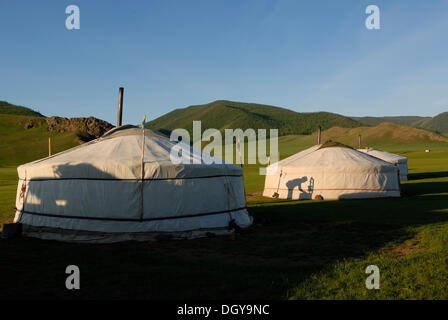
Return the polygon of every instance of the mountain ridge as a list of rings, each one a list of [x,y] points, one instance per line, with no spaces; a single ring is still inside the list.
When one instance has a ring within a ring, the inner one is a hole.
[[[283,107],[252,103],[223,100],[217,100],[206,104],[194,105],[175,109],[147,123],[148,128],[168,133],[175,128],[185,128],[191,133],[193,120],[201,120],[204,128],[215,128],[221,131],[227,128],[239,128],[243,129],[252,128],[279,128],[279,135],[300,134],[309,134],[315,131],[319,125],[325,130],[333,126],[347,127],[347,128],[363,126],[376,126],[382,123],[391,123],[429,130],[439,134],[448,134],[448,111],[432,117],[414,116],[395,116],[375,117],[371,116],[355,117],[322,111],[314,112],[297,112]],[[229,117],[230,109],[236,113]],[[209,114],[216,111],[216,115]]]
[[[374,117],[370,116],[358,117],[350,117],[353,119],[363,124],[375,126],[386,122],[393,123],[415,127],[433,131],[437,133],[448,133],[448,112],[443,112],[433,117],[409,116],[396,116]]]
[[[326,112],[301,113],[281,107],[252,103],[237,102],[226,100],[218,100],[207,104],[199,105],[195,105],[180,109],[176,109],[158,118],[151,121],[147,124],[148,128],[165,132],[169,132],[177,128],[182,128],[187,129],[191,134],[192,130],[192,122],[195,120],[201,120],[202,129],[213,128],[223,131],[227,128],[240,128],[244,130],[250,128],[279,129],[279,135],[298,134],[309,134],[316,130],[318,126],[326,129],[336,125],[344,127],[355,127],[362,124],[352,119],[338,114]]]
[[[52,153],[62,151],[99,136],[113,126],[106,123],[102,126],[98,126],[97,121],[103,121],[93,118],[74,118],[70,119],[57,117],[41,117],[6,114],[0,114],[0,166],[15,165],[46,157],[48,153],[48,138],[51,137]],[[322,131],[322,142],[330,139],[356,147],[359,133],[362,137],[363,145],[366,145],[379,148],[383,147],[398,148],[405,150],[415,149],[420,150],[427,147],[448,149],[448,137],[444,137],[430,131],[391,123],[384,123],[377,126],[366,126],[348,127],[332,126]],[[294,153],[306,146],[314,145],[317,140],[317,134],[314,130],[310,135],[286,135],[279,138],[279,142],[288,144],[290,151]],[[238,128],[238,121],[244,120],[244,114],[249,114],[251,118],[257,107],[249,113],[238,111],[233,123],[225,123],[226,127]],[[266,115],[262,113],[258,117],[265,123]],[[270,110],[275,113],[278,109]],[[291,110],[288,115],[295,113]],[[205,112],[199,108],[198,112]],[[238,117],[243,115],[243,119]]]
[[[376,126],[382,123],[391,123],[429,130],[439,134],[448,135],[448,112],[441,113],[433,117],[411,116],[393,116],[375,117],[371,116],[353,117],[323,111],[313,112],[297,112],[283,107],[254,103],[241,102],[226,100],[217,100],[206,104],[194,105],[175,109],[147,123],[148,128],[167,133],[176,128],[184,128],[191,132],[193,120],[202,120],[202,129],[215,128],[222,131],[228,128],[263,128],[268,129],[279,128],[279,136],[294,134],[309,134],[317,130],[318,125],[324,130],[334,126],[351,128],[363,126]],[[27,107],[15,105],[5,101],[0,101],[0,114],[5,114],[35,117],[26,124],[30,128],[41,123],[43,119],[49,119],[39,112]],[[67,121],[55,121],[59,123],[64,123]]]

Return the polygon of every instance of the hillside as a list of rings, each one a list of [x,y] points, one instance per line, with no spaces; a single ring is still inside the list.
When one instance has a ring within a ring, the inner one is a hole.
[[[26,107],[14,105],[9,103],[5,101],[0,101],[0,114],[9,114],[16,115],[29,116],[40,117],[44,117],[43,115],[38,112]]]
[[[387,122],[416,127],[434,131],[438,133],[448,133],[448,112],[444,112],[434,117],[405,116],[374,117],[350,117],[354,120],[366,125],[376,126],[382,123]]]
[[[215,128],[222,131],[227,128],[240,128],[244,130],[248,128],[263,128],[267,129],[274,128],[279,128],[279,135],[300,134],[309,134],[316,130],[319,125],[324,129],[336,126],[352,128],[361,125],[357,121],[340,115],[326,112],[300,113],[283,108],[266,105],[219,100],[205,105],[196,105],[181,109],[177,109],[162,116],[148,123],[147,127],[154,130],[159,130],[163,132],[169,132],[176,128],[184,128],[191,132],[192,130],[192,122],[195,120],[202,120],[202,130],[209,128]]]
[[[368,125],[375,126],[385,122],[395,123],[397,124],[411,126],[415,126],[422,121],[431,119],[431,117],[409,116],[397,116],[375,117],[367,116],[365,117],[350,117],[353,119],[363,124]]]
[[[364,146],[381,148],[390,147],[396,150],[406,150],[423,149],[427,147],[432,148],[437,147],[448,148],[448,138],[430,131],[423,129],[400,125],[392,123],[381,123],[380,125],[371,127],[346,128],[338,127],[333,127],[322,132],[322,141],[331,140],[337,141],[358,148],[358,135],[362,135],[362,145]],[[313,133],[312,135],[296,137],[291,137],[298,145],[309,146],[316,144],[317,138],[317,133]]]
[[[435,131],[439,133],[448,133],[448,112],[444,112],[432,118],[421,120],[420,122],[416,123],[416,126],[419,127],[426,129]]]
[[[52,143],[52,152],[56,153],[75,146],[79,144],[78,136],[73,132],[60,133],[47,131],[48,125],[44,120],[41,125],[28,129],[22,125],[31,120],[37,121],[40,118],[12,115],[0,115],[0,135],[2,138],[0,141],[0,166],[13,165],[21,164],[48,156],[48,139],[51,135]]]
[[[99,137],[113,126],[104,121],[92,117],[88,118],[75,118],[69,119],[57,117],[48,118],[24,116],[8,114],[0,114],[0,135],[2,138],[0,141],[0,166],[21,164],[48,156],[48,138],[51,137],[52,141],[52,154],[56,153],[78,145],[84,142]]]

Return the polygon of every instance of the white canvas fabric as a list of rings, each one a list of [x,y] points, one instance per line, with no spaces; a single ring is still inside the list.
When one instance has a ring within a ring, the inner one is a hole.
[[[143,130],[129,125],[112,130],[98,139],[49,157],[19,166],[18,171],[19,179],[16,203],[16,221],[32,227],[51,228],[96,232],[104,234],[157,232],[179,232],[184,233],[194,231],[195,235],[229,227],[231,219],[242,228],[252,225],[252,219],[247,213],[242,172],[241,168],[230,163],[215,164],[207,164],[202,161],[198,151],[189,152],[190,147],[182,143],[172,142],[167,138],[145,129],[144,162],[142,172],[142,152]],[[191,164],[173,164],[170,159],[171,149],[176,145],[182,152],[182,157],[191,160]],[[208,163],[214,159],[207,154]],[[34,228],[32,234],[38,234]]]
[[[345,146],[336,146],[326,147],[322,145],[317,145],[267,167],[263,196],[273,197],[276,192],[280,199],[314,199],[318,194],[325,199],[371,198],[378,197],[400,197],[400,192],[397,167],[391,164],[379,159]]]
[[[400,176],[400,181],[407,181],[408,179],[408,173],[407,158],[402,156],[383,151],[378,150],[371,148],[366,148],[364,149],[358,149],[358,151],[360,151],[385,161],[395,165],[398,167]]]

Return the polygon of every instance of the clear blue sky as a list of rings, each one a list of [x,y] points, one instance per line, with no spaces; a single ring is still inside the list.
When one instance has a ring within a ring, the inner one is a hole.
[[[323,110],[348,115],[412,115],[433,116],[448,109],[448,1],[364,0],[313,1],[284,0],[186,0],[170,1],[42,0],[38,1],[0,0],[0,99],[34,108],[46,115],[56,115],[68,117],[92,115],[115,123],[118,86],[125,86],[124,123],[139,123],[145,113],[152,119],[172,110],[194,104],[201,104],[220,99],[262,103],[286,107],[301,112]],[[65,8],[72,3],[78,5],[81,13],[81,30],[68,31],[65,27]],[[381,30],[366,30],[364,23],[366,18],[365,9],[369,4],[378,5],[381,11]]]

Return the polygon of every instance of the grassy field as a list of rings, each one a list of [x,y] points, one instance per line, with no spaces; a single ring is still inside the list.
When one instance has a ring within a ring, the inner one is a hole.
[[[448,299],[448,193],[448,150],[441,148],[430,153],[421,152],[423,146],[396,145],[396,150],[409,156],[410,180],[402,185],[404,197],[388,199],[330,201],[299,201],[275,200],[253,195],[248,196],[249,213],[254,217],[255,224],[245,232],[234,237],[217,237],[184,241],[169,241],[142,243],[132,242],[106,245],[74,244],[23,238],[0,241],[1,263],[0,298],[101,298],[200,299],[429,299]],[[4,165],[0,167],[0,223],[12,222],[16,185],[16,165]],[[258,175],[258,166],[245,166],[246,193],[251,194],[262,190],[264,177]],[[65,267],[70,264],[79,265],[81,272],[81,290],[69,291],[65,289]],[[365,285],[365,268],[372,263],[381,269],[381,290],[366,290]],[[309,143],[298,137],[281,137],[280,149],[282,157],[295,153]]]
[[[48,156],[48,138],[51,137],[53,154],[78,145],[76,134],[72,132],[60,133],[51,133],[47,131],[48,125],[45,123],[40,126],[26,130],[23,126],[27,121],[43,118],[16,115],[0,114],[0,148],[0,167],[9,166],[13,166],[31,161]]]

